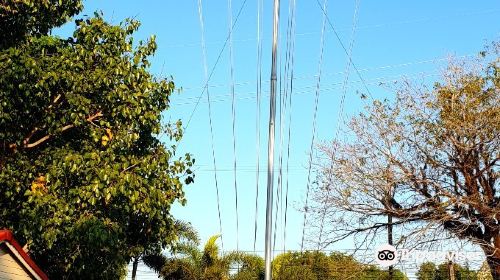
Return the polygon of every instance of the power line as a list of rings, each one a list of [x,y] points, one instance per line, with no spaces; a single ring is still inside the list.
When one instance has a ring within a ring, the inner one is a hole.
[[[237,168],[236,142],[235,124],[236,122],[235,101],[234,78],[234,63],[233,58],[232,35],[232,19],[232,1],[228,0],[228,11],[229,33],[229,45],[230,67],[230,73],[231,87],[230,87],[232,99],[232,107],[231,105],[232,113],[232,127],[233,149],[233,154],[234,160],[233,164],[234,170],[234,181],[235,199],[236,221],[236,249],[238,252],[239,246],[239,222],[238,201],[237,174],[236,170]]]
[[[287,96],[288,94],[288,86],[290,67],[292,35],[292,22],[294,21],[295,11],[294,1],[289,1],[289,7],[287,29],[285,60],[284,73],[284,77],[281,81],[280,100],[280,113],[279,117],[280,127],[280,135],[278,167],[278,174],[276,207],[273,243],[273,250],[275,249],[276,245],[279,212],[283,215],[283,198],[282,200],[283,192],[283,143],[285,138],[284,134],[285,120],[285,114],[289,108],[287,108],[288,100]],[[281,217],[281,221],[283,221],[283,217]]]
[[[398,75],[384,76],[368,80],[365,80],[366,85],[378,85],[385,82],[394,82],[400,79],[405,78],[423,78],[437,76],[442,75],[438,72],[419,72],[413,75]],[[315,86],[306,86],[297,89],[301,91],[295,91],[294,94],[295,95],[307,93],[314,93]],[[237,100],[255,99],[255,91],[241,93],[237,94],[240,96]],[[344,82],[337,82],[329,84],[327,88],[323,87],[323,91],[333,90],[341,87]],[[220,99],[212,99],[211,103],[218,102],[227,101],[228,99],[224,97],[230,97],[230,94],[220,94],[216,96]],[[176,103],[175,106],[190,105],[194,104],[194,102],[186,102],[182,103]],[[362,83],[362,80],[355,80],[347,83],[350,84]],[[249,96],[241,97],[243,95],[247,95]],[[308,90],[312,88],[314,90]]]
[[[346,65],[345,75],[344,80],[342,86],[342,93],[336,131],[334,136],[334,140],[336,140],[340,131],[340,123],[343,119],[344,104],[347,90],[347,83],[349,79],[350,70],[352,53],[354,45],[355,39],[356,29],[358,21],[358,15],[360,0],[355,0],[355,8],[353,18],[352,28],[351,33],[351,40],[349,46],[349,55],[348,53],[349,58]],[[324,226],[324,222],[327,208],[327,204],[330,194],[328,188],[325,201],[323,207],[324,207],[323,212],[321,215],[320,228],[319,236],[318,241],[318,250],[321,245]]]
[[[253,248],[255,252],[256,246],[258,223],[258,203],[259,195],[260,161],[260,114],[261,110],[260,110],[262,82],[262,42],[261,38],[263,7],[263,0],[257,0],[257,71],[256,82],[257,86],[256,89],[257,93],[256,96],[257,100],[256,105],[256,186],[255,209],[254,234],[254,241]]]
[[[295,50],[294,52],[295,44],[295,13],[296,1],[292,0],[293,2],[293,20],[291,23],[291,37],[292,39],[290,45],[290,74],[290,91],[288,99],[288,106],[289,110],[288,115],[288,136],[287,151],[286,172],[287,176],[286,180],[285,199],[284,221],[283,228],[283,253],[286,249],[286,238],[287,218],[288,204],[289,182],[289,172],[290,146],[291,140],[292,102],[293,89],[294,71],[294,58]]]
[[[184,128],[184,132],[186,132],[193,116],[203,95],[208,88],[208,84],[214,73],[216,68],[227,45],[230,38],[232,32],[227,36],[222,48],[219,53],[215,63],[211,70],[207,80],[206,81],[202,91],[198,97],[195,106],[188,119],[188,121],[185,127]],[[247,1],[248,0],[244,0],[242,4],[232,25],[231,30],[234,30],[234,28],[236,24]]]
[[[388,26],[392,27],[402,25],[417,23],[423,23],[431,21],[443,20],[455,17],[465,18],[464,17],[474,16],[497,13],[500,12],[500,9],[489,9],[487,10],[478,11],[463,13],[457,13],[450,15],[422,18],[418,18],[400,21],[396,21],[363,25],[356,28],[359,30],[364,29],[379,28]],[[193,47],[200,46],[200,43],[194,42],[186,42],[182,43],[167,44],[161,46],[163,47],[168,48],[176,48]],[[252,42],[255,38],[244,38],[242,39],[236,39],[232,42],[239,43]],[[298,37],[318,34],[317,30],[312,32],[307,32],[295,33]],[[219,41],[211,41],[206,43],[206,45],[214,45],[219,44],[224,42],[221,40]],[[336,29],[339,31],[346,30],[350,30],[350,27],[346,26]]]
[[[349,60],[356,72],[359,78],[362,82],[368,95],[372,98],[374,98],[373,97],[363,78],[360,73],[360,72],[352,60],[352,59],[349,55],[349,53],[345,46],[340,38],[339,34],[337,33],[336,29],[331,22],[326,10],[326,7],[322,7],[320,2],[318,1],[320,0],[315,0],[322,11],[329,25],[334,33],[334,34],[341,46],[344,51],[348,57]]]
[[[384,70],[423,64],[440,62],[449,60],[449,56],[444,57],[436,57],[436,58],[420,60],[395,64],[389,64],[380,66],[363,68],[359,69],[360,72],[367,72],[379,70]],[[292,77],[295,80],[304,80],[317,79],[317,73],[312,75],[301,75]],[[344,71],[335,72],[331,73],[322,73],[323,77],[327,77],[341,75],[346,75],[345,69]],[[249,81],[242,81],[238,82],[235,82],[235,86],[253,85],[253,82]],[[226,87],[230,84],[212,84],[208,85],[208,88]],[[183,87],[182,90],[191,90],[202,89],[204,86],[194,87]],[[464,55],[458,56],[455,58],[465,58],[474,57],[476,54],[468,54]],[[179,100],[188,100],[198,98],[196,97],[186,97]],[[264,81],[264,83],[268,83],[270,81]]]
[[[220,205],[220,200],[218,184],[217,171],[215,151],[214,138],[212,119],[211,105],[210,98],[210,94],[207,86],[206,90],[207,94],[208,110],[209,123],[211,140],[211,145],[213,162],[214,172],[214,176],[216,192],[217,208],[218,212],[219,228],[221,236],[221,248],[224,252],[222,224]],[[208,72],[207,71],[207,58],[205,45],[204,32],[204,24],[202,8],[202,0],[198,0],[198,10],[201,33],[202,51],[204,70],[204,74],[206,81],[206,85],[208,85],[209,77],[207,77]]]
[[[307,220],[308,204],[310,186],[311,182],[311,178],[312,160],[314,143],[316,131],[316,120],[318,108],[320,90],[322,65],[324,49],[324,34],[326,23],[327,14],[324,12],[323,18],[322,29],[320,43],[320,55],[318,63],[318,79],[317,79],[314,109],[312,131],[312,136],[310,148],[308,175],[306,190],[306,194],[304,212],[303,224],[301,246],[301,252],[304,247],[305,229]],[[326,10],[328,0],[324,0],[322,9]]]

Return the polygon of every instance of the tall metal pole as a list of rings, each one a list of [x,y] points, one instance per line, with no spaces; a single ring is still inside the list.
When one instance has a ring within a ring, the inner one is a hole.
[[[272,246],[271,242],[272,238],[272,227],[273,191],[274,173],[273,169],[274,151],[275,124],[276,106],[277,62],[278,35],[279,23],[279,8],[280,0],[274,0],[273,27],[272,63],[271,70],[270,97],[269,135],[268,146],[268,160],[267,193],[266,216],[265,245],[265,280],[272,280],[272,274],[271,265],[272,257],[271,250]]]

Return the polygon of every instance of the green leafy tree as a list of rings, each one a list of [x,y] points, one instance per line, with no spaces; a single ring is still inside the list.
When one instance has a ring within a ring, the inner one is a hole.
[[[29,36],[34,36],[45,35],[53,28],[66,23],[69,18],[81,11],[83,7],[81,0],[67,0],[63,1],[57,0],[3,0],[0,4],[0,48],[4,48],[15,45],[24,40]]]
[[[459,278],[456,279],[463,280],[478,280],[478,272],[470,269],[470,268],[467,264],[465,267],[461,266],[458,270],[458,274]]]
[[[476,274],[468,269],[461,266],[457,264],[453,264],[453,272],[456,280],[476,280]],[[447,263],[442,263],[437,266],[436,271],[436,275],[435,280],[449,280],[450,278],[450,265]]]
[[[230,260],[231,266],[237,266],[237,271],[229,278],[232,280],[264,280],[264,259],[259,256],[251,254],[238,252],[234,252],[229,254],[228,259]]]
[[[161,113],[169,108],[170,97],[175,87],[172,80],[155,78],[148,70],[150,65],[148,57],[154,54],[157,47],[153,36],[146,42],[134,43],[132,35],[140,27],[138,22],[129,20],[119,25],[109,25],[98,13],[92,18],[78,21],[72,38],[62,39],[46,34],[50,29],[61,24],[81,9],[79,1],[9,1],[1,3],[0,31],[13,29],[11,33],[0,32],[0,42],[9,42],[0,46],[0,191],[0,228],[11,228],[20,240],[28,243],[30,253],[52,279],[116,279],[124,275],[126,263],[151,252],[157,252],[176,242],[176,223],[170,213],[170,206],[177,201],[185,203],[183,186],[192,182],[194,177],[190,169],[194,161],[188,153],[183,157],[176,156],[175,143],[182,138],[181,121],[169,126],[162,123]],[[157,137],[161,132],[168,135],[167,144],[160,142]]]
[[[390,279],[389,273],[374,266],[364,264],[358,261],[351,256],[337,252],[332,252],[329,256],[322,252],[314,251],[308,251],[304,252],[289,252],[278,255],[273,261],[273,279],[292,280],[306,279],[317,280],[356,280],[363,279],[361,280],[376,279],[381,280]],[[393,270],[393,280],[406,280],[407,278],[400,270]]]
[[[436,269],[437,271],[436,265],[432,262],[426,262],[421,264],[417,273],[416,274],[418,280],[435,280],[436,278]]]
[[[375,266],[369,265],[371,266],[366,266],[363,271],[363,273],[359,279],[362,280],[369,280],[373,279],[382,280],[408,280],[408,278],[404,273],[399,270],[395,269],[392,272],[392,277],[391,274],[386,270],[382,270],[379,268]]]
[[[358,279],[362,277],[365,273],[365,266],[359,262],[352,256],[337,252],[332,252],[329,257],[330,259],[330,265],[331,269],[330,271],[330,275],[332,279]]]
[[[404,273],[397,269],[392,270],[392,277],[388,270],[382,270],[379,268],[375,266],[371,265],[364,267],[363,273],[359,279],[364,280],[376,279],[379,280],[408,280],[408,278]]]
[[[307,251],[305,252],[289,252],[281,254],[275,257],[272,264],[273,274],[273,279],[281,280],[288,279],[292,280],[297,279],[313,280],[322,279],[329,276],[330,268],[330,261],[327,255],[321,252],[311,251]]]
[[[418,271],[416,275],[418,280],[450,280],[450,266],[447,262],[437,265],[431,262],[426,262],[421,264]],[[455,263],[453,266],[454,279],[459,280],[477,280],[478,278],[477,272],[470,270],[468,266],[463,267]]]

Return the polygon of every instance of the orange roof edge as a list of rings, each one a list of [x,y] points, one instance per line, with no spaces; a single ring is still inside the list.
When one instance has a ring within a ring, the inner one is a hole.
[[[10,249],[12,250],[12,248],[17,252],[14,252],[17,256],[22,258],[22,260],[20,260],[29,266],[30,270],[37,274],[34,276],[37,276],[43,280],[48,280],[48,278],[45,273],[41,270],[29,256],[22,248],[19,244],[14,238],[13,233],[9,230],[0,230],[0,243],[4,242],[8,243]]]

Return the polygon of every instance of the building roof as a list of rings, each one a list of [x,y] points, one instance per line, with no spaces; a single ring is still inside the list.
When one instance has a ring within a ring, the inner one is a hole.
[[[27,270],[37,279],[44,280],[48,280],[48,278],[45,274],[35,263],[23,249],[15,239],[11,231],[7,230],[0,230],[0,244],[4,243],[16,258],[24,267]]]

